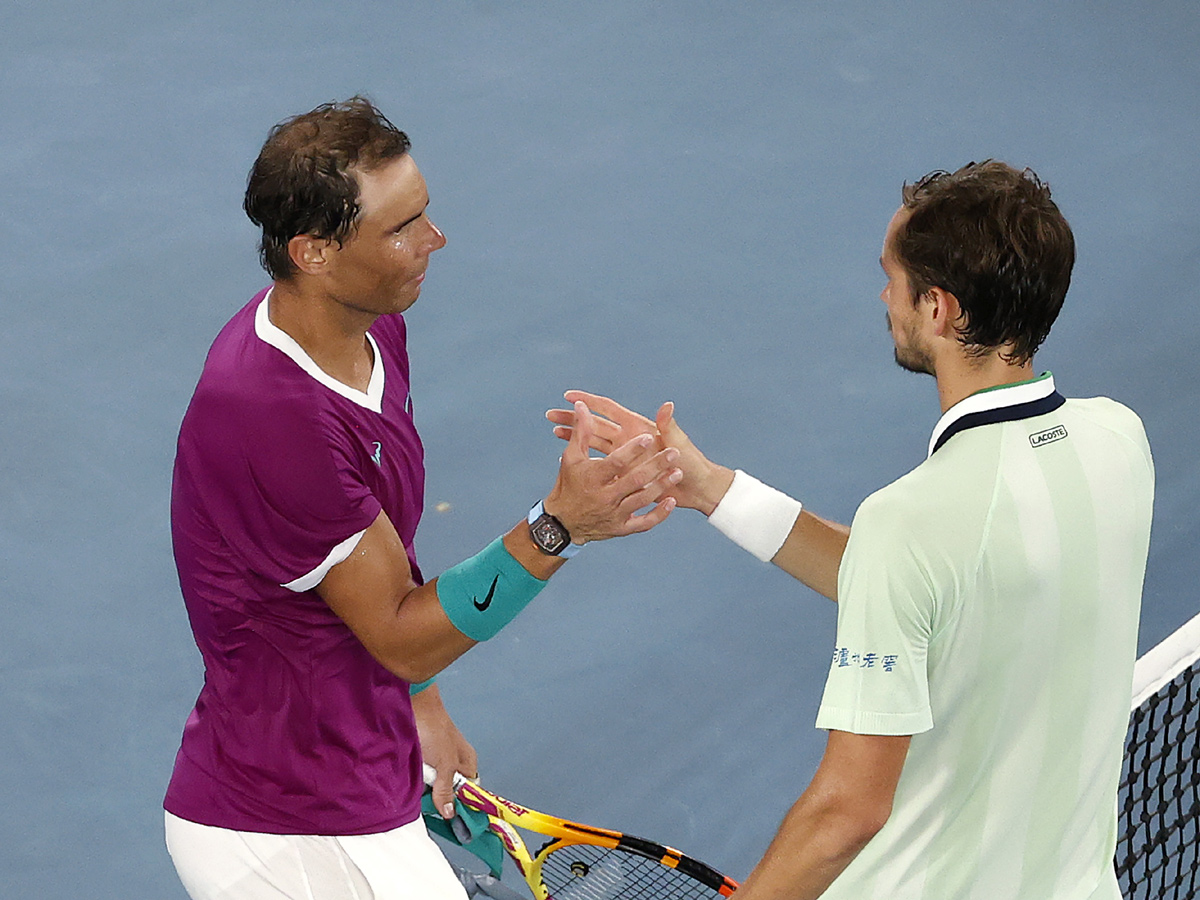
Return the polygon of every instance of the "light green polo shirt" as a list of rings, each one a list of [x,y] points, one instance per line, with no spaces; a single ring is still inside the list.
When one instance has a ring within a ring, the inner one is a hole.
[[[817,721],[818,727],[864,734],[914,735],[888,823],[824,895],[835,900],[1081,900],[1120,900],[1112,864],[1116,835],[1116,795],[1127,723],[1142,586],[1148,548],[1153,490],[1153,463],[1142,425],[1136,414],[1110,399],[1063,400],[1048,373],[1039,379],[973,394],[945,413],[934,432],[927,461],[867,499],[858,510],[840,569],[837,643]]]

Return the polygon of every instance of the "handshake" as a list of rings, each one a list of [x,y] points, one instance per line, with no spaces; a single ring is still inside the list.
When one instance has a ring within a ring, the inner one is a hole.
[[[734,472],[705,458],[675,421],[673,403],[663,403],[653,420],[627,409],[608,397],[570,390],[564,395],[573,408],[548,410],[546,417],[554,426],[555,435],[567,441],[555,486],[544,502],[545,510],[561,522],[576,544],[647,531],[661,523],[678,505],[711,514],[734,481]],[[602,458],[591,457],[591,450],[600,453]]]

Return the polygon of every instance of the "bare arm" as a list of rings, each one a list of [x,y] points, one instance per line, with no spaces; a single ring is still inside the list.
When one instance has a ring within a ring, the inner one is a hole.
[[[403,543],[387,516],[382,512],[363,535],[351,556],[332,568],[315,590],[381,664],[410,683],[427,680],[474,646],[475,642],[460,632],[447,617],[438,598],[435,580],[419,587],[414,582]],[[678,452],[656,449],[650,435],[636,435],[604,459],[590,459],[588,452],[592,418],[585,408],[578,409],[582,427],[564,452],[555,485],[544,502],[546,510],[558,517],[578,544],[646,531],[664,520],[676,504],[666,493],[668,487],[682,476],[674,465]],[[504,536],[505,549],[534,577],[546,581],[563,563],[562,558],[543,554],[532,541],[523,519]],[[655,507],[641,516],[636,512],[652,503]]]
[[[455,772],[471,777],[478,776],[478,762],[475,750],[454,724],[443,704],[437,683],[430,685],[412,697],[412,705],[420,742],[423,760],[438,772],[433,788],[433,802],[444,818],[451,818],[454,813],[453,777]]]
[[[817,516],[804,509],[801,513],[783,545],[772,559],[772,563],[785,571],[818,593],[836,602],[838,573],[850,533],[849,527]]]
[[[333,568],[316,588],[317,592],[378,661],[393,673],[409,682],[426,681],[476,644],[452,625],[437,599],[436,580],[419,587],[414,581],[404,546],[386,514],[382,512],[364,534],[351,556]]]
[[[831,730],[822,762],[807,789],[792,807],[761,861],[734,896],[740,900],[808,900],[819,897],[886,823],[911,739],[907,736],[859,735]]]
[[[734,472],[704,456],[674,419],[674,406],[670,403],[662,404],[654,421],[629,410],[609,398],[579,391],[568,391],[565,397],[573,403],[584,402],[591,411],[600,415],[592,424],[590,441],[592,448],[605,453],[610,452],[634,434],[656,432],[665,446],[677,449],[680,454],[677,464],[683,474],[682,478],[669,492],[681,506],[711,515],[732,484]],[[784,544],[772,559],[773,563],[809,587],[831,600],[837,600],[837,574],[850,532],[849,527],[825,519],[803,510],[797,519]],[[554,434],[566,440],[573,435],[574,410],[550,410],[546,417],[556,425]]]

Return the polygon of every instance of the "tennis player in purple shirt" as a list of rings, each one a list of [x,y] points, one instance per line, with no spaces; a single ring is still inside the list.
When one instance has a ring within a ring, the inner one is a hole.
[[[427,214],[429,194],[403,134],[362,97],[289,118],[272,130],[250,174],[244,209],[262,230],[261,257],[273,280],[224,326],[211,349],[181,428],[171,497],[174,549],[184,600],[205,668],[204,685],[186,725],[165,801],[167,846],[193,900],[257,900],[261,898],[437,900],[465,895],[420,819],[423,759],[439,770],[434,802],[452,809],[451,774],[477,775],[476,753],[450,720],[432,677],[512,620],[560,566],[586,542],[646,531],[663,521],[676,504],[664,494],[680,477],[675,449],[656,452],[650,435],[639,435],[604,460],[589,458],[588,409],[579,403],[579,428],[565,452],[552,491],[506,534],[429,583],[423,581],[412,547],[423,504],[423,448],[412,419],[404,312],[417,300],[430,256],[446,239]]]

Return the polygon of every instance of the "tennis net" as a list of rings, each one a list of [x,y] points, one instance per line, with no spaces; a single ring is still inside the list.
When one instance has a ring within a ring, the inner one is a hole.
[[[1127,738],[1118,804],[1119,814],[1118,842],[1115,860],[1119,883],[1126,900],[1189,900],[1198,896],[1200,859],[1198,855],[1200,811],[1200,661],[1200,614],[1138,660],[1135,670],[1131,723]]]

